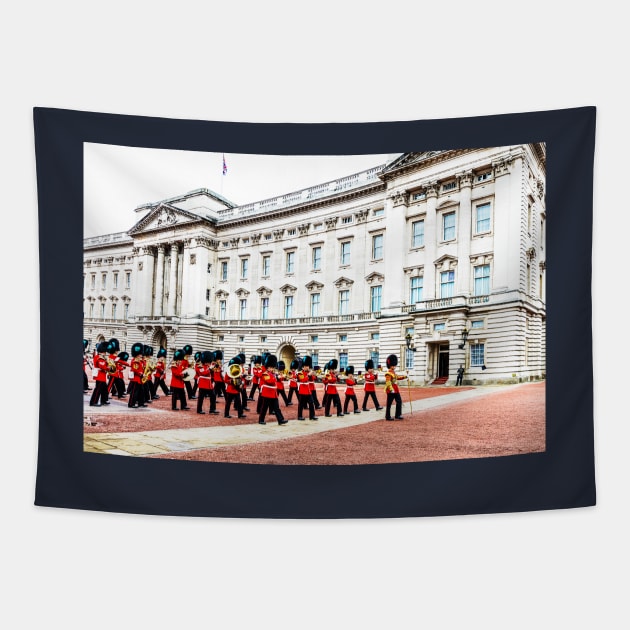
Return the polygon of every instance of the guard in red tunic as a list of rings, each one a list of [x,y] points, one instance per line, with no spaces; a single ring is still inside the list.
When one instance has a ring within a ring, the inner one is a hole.
[[[174,361],[170,368],[171,372],[170,391],[171,389],[171,400],[172,410],[177,410],[177,403],[179,400],[181,409],[188,409],[185,388],[183,377],[183,373],[186,368],[184,366],[184,357],[185,355],[183,350],[176,350],[174,354]]]
[[[224,418],[231,418],[230,413],[230,408],[233,403],[239,418],[245,418],[242,408],[241,399],[241,376],[234,376],[238,371],[231,366],[238,366],[242,368],[241,362],[239,357],[233,357],[229,362],[224,378],[226,386],[225,395],[225,403]]]
[[[285,392],[284,383],[286,379],[285,366],[286,368],[284,361],[278,361],[276,377],[277,382],[278,396],[284,400],[285,406],[289,405],[288,401],[287,396]]]
[[[169,390],[166,384],[166,357],[167,355],[165,347],[159,347],[154,374],[154,389],[157,393],[158,387],[163,391],[164,395],[169,396],[170,394]]]
[[[253,355],[249,360],[253,363],[252,374],[252,384],[248,399],[252,402],[254,399],[254,394],[260,386],[260,378],[263,372],[262,365],[262,356],[257,355]]]
[[[287,399],[287,406],[293,405],[292,399],[295,393],[297,397],[297,371],[301,365],[297,359],[293,359],[290,365],[290,369],[288,377],[289,381],[289,393]]]
[[[217,350],[213,352],[215,366],[213,368],[213,379],[215,387],[215,393],[218,398],[223,398],[225,394],[225,387],[224,376],[222,372],[222,366],[223,354],[221,350]]]
[[[216,409],[216,397],[214,393],[214,383],[212,377],[212,372],[211,368],[213,352],[205,351],[200,354],[200,359],[199,364],[195,367],[198,385],[197,414],[206,414],[203,410],[203,403],[206,397],[210,399],[210,406],[209,413],[215,415],[219,413]]]
[[[125,382],[125,369],[129,367],[128,359],[130,355],[125,351],[118,353],[116,360],[116,372],[114,375],[113,391],[119,400],[127,396]]]
[[[117,371],[116,364],[118,359],[117,354],[120,350],[119,340],[115,338],[111,338],[108,343],[107,353],[110,365],[108,373],[108,396],[111,395],[112,389],[114,388],[116,379]]]
[[[338,363],[337,359],[331,359],[326,366],[326,373],[323,380],[326,395],[325,414],[326,417],[331,417],[330,410],[331,404],[334,404],[336,408],[338,417],[343,416],[342,408],[340,398],[337,387],[339,381],[337,373]]]
[[[357,382],[354,376],[354,367],[351,365],[345,369],[345,389],[344,410],[344,414],[348,414],[348,408],[351,401],[353,402],[354,410],[355,414],[359,413],[357,397],[354,388]]]
[[[95,386],[89,405],[99,407],[103,404],[109,404],[107,392],[107,377],[109,365],[107,358],[108,342],[100,342],[97,347],[97,354],[94,360],[94,367],[97,371],[95,379]]]
[[[265,358],[265,369],[260,378],[260,394],[259,399],[262,399],[261,407],[259,415],[259,424],[266,424],[265,417],[269,409],[275,416],[279,425],[283,425],[289,423],[284,418],[278,404],[277,371],[277,359],[275,355],[269,354]]]
[[[308,357],[311,362],[310,377],[310,389],[315,409],[319,409],[323,406],[324,402],[323,400],[321,404],[320,403],[317,396],[316,384],[320,370],[319,366],[312,367],[312,358]]]
[[[377,399],[375,391],[375,386],[378,376],[375,372],[373,360],[369,359],[365,363],[366,372],[364,376],[365,381],[364,390],[364,397],[362,405],[362,410],[367,412],[367,406],[368,398],[372,399],[377,410],[382,409]]]
[[[386,412],[386,420],[403,420],[402,413],[402,400],[397,382],[399,380],[405,379],[406,375],[400,375],[396,374],[395,370],[398,360],[396,355],[389,355],[387,358],[387,364],[388,370],[385,375],[386,382],[385,387],[385,391],[387,395]],[[391,407],[394,400],[396,404],[395,418],[391,418]]]
[[[84,350],[83,357],[83,381],[84,393],[90,390],[88,377],[87,374],[87,367],[91,367],[89,368],[92,369],[92,365],[87,354],[88,352],[89,341],[87,339],[83,339],[83,346]]]
[[[184,357],[182,363],[182,369],[184,370],[190,367],[194,360],[192,357],[193,351],[193,347],[190,345],[186,345],[183,347]],[[195,399],[196,397],[193,391],[193,388],[191,382],[187,380],[185,383],[185,387],[188,399]]]
[[[145,346],[141,343],[134,343],[131,349],[130,377],[129,390],[128,392],[129,396],[128,407],[133,408],[144,407],[148,406],[145,399],[144,390],[142,383],[142,379],[144,374],[144,363],[142,359],[142,354]]]
[[[303,411],[308,407],[310,420],[317,420],[313,398],[311,394],[311,373],[310,369],[312,365],[311,357],[305,356],[302,362],[301,368],[297,373],[298,416],[297,420],[304,420]]]

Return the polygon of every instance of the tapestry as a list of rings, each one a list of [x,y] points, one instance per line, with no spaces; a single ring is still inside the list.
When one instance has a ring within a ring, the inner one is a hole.
[[[157,118],[35,107],[34,113],[40,252],[40,329],[43,356],[72,358],[68,381],[41,371],[38,457],[35,505],[138,514],[289,519],[388,518],[515,512],[582,507],[595,505],[591,307],[592,194],[596,111],[594,107],[447,119],[361,123],[248,123]],[[82,341],[82,390],[77,378]]]

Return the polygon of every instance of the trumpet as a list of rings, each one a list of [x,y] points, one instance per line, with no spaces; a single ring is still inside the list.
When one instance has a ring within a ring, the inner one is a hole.
[[[117,371],[117,366],[115,361],[110,358],[107,358],[107,363],[108,367],[107,370],[109,374],[115,374]]]

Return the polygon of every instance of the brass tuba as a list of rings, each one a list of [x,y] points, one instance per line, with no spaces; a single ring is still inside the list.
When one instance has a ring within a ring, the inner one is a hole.
[[[236,363],[229,366],[228,367],[228,371],[229,377],[233,379],[237,379],[241,377],[242,375],[243,370],[241,365]]]

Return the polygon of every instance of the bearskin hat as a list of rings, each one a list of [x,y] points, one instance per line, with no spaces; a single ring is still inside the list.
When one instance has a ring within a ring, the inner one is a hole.
[[[293,359],[290,364],[290,369],[295,370],[300,369],[301,365],[300,361],[297,359]]]
[[[223,360],[223,352],[220,350],[215,350],[214,353],[214,360]]]
[[[108,342],[112,345],[114,353],[115,352],[119,352],[120,350],[120,344],[118,339],[116,338],[111,338]]]
[[[185,354],[183,350],[179,349],[181,350],[176,350],[173,357],[175,361],[179,361],[183,359],[184,359]]]
[[[165,348],[161,346],[159,350],[158,349],[157,357],[160,358],[168,356]]]
[[[302,360],[302,365],[305,367],[312,368],[312,358],[309,356],[305,356]]]
[[[183,348],[184,354],[187,355],[191,355],[193,352],[193,347],[190,345],[185,345]]]
[[[202,363],[209,363],[213,361],[213,353],[209,351],[204,351],[200,353],[200,359]]]
[[[199,361],[201,356],[201,351],[198,351],[194,353],[194,359],[195,361]]]
[[[83,339],[83,347],[84,351],[87,350],[89,343],[90,342],[86,339]]]
[[[372,359],[369,359],[365,361],[365,366],[364,366],[366,370],[373,369],[374,369],[374,363]]]
[[[136,342],[138,343],[134,343],[131,349],[131,357],[135,357],[139,356],[142,352],[144,347],[142,343]]]
[[[277,362],[277,366],[278,370],[283,371],[285,370],[286,366],[285,362],[281,360]]]
[[[110,346],[109,342],[103,341],[104,342],[100,342],[97,346],[97,352],[100,353],[104,353],[109,351]]]
[[[257,362],[257,355],[251,355],[250,358],[250,363],[252,364],[256,364]]]
[[[345,373],[346,375],[350,375],[354,374],[354,366],[350,365],[346,367]]]
[[[228,363],[228,366],[235,365],[240,365],[241,363],[240,359],[238,356],[234,356],[236,357],[231,358]]]
[[[127,352],[123,351],[118,354],[118,358],[122,360],[123,361],[127,361],[129,357],[129,355]]]
[[[271,354],[267,354],[265,358],[264,366],[267,368],[276,368],[277,366],[277,358],[275,355]]]
[[[398,365],[398,359],[396,355],[392,354],[387,357],[386,363],[388,368],[394,367]]]
[[[242,365],[245,365],[247,361],[246,360],[246,356],[244,353],[240,353],[237,355]]]
[[[332,370],[337,370],[338,366],[338,360],[336,359],[332,359],[328,362],[327,367],[327,369]]]

